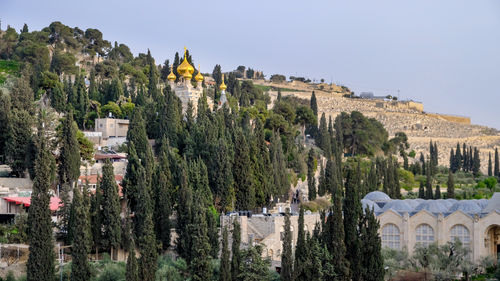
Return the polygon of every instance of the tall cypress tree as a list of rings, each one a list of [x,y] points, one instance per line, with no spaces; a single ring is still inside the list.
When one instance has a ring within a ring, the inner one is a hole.
[[[71,281],[88,281],[91,277],[91,269],[88,260],[88,255],[90,251],[91,238],[90,234],[89,211],[85,203],[79,188],[75,188],[73,193],[74,195],[72,205],[75,211],[74,232],[74,244],[72,250]]]
[[[320,171],[318,189],[318,196],[324,196],[326,193],[326,185],[325,172],[322,161],[320,161]]]
[[[275,195],[280,196],[286,195],[290,188],[290,183],[288,178],[288,174],[286,166],[286,162],[282,147],[282,142],[279,133],[272,133],[271,140],[271,145],[270,152],[273,171],[273,175],[274,185],[276,189]]]
[[[425,199],[433,199],[432,182],[431,170],[430,166],[430,162],[428,160],[427,164],[426,179],[426,190]]]
[[[39,123],[37,138],[37,154],[35,160],[35,166],[36,176],[33,182],[33,188],[28,216],[28,225],[29,255],[27,263],[27,281],[53,280],[54,276],[54,246],[51,215],[49,206],[50,202],[50,190],[52,174],[53,172],[51,168],[54,160],[50,150],[48,142],[43,125]]]
[[[246,139],[242,131],[238,130],[235,137],[235,150],[233,170],[234,182],[234,186],[237,188],[236,193],[236,210],[252,210],[255,206],[255,193],[251,168],[252,167],[250,159],[249,150]]]
[[[494,167],[494,174],[495,176],[500,178],[500,163],[498,149],[499,148],[495,148],[495,155],[494,162],[495,160]]]
[[[456,171],[456,161],[454,151],[452,147],[450,151],[449,166],[450,170],[455,171]]]
[[[98,257],[99,247],[101,243],[102,231],[102,213],[101,209],[102,195],[102,191],[100,187],[100,182],[98,181],[96,185],[95,193],[91,196],[90,209],[90,217],[91,227],[93,246],[95,250],[96,261]],[[99,175],[96,176],[99,178]]]
[[[361,276],[360,251],[360,244],[358,230],[358,223],[361,215],[362,209],[360,201],[358,189],[359,175],[359,171],[354,170],[354,168],[348,169],[345,184],[345,195],[343,207],[343,211],[345,239],[345,247],[349,249],[346,253],[346,258],[349,262],[351,277],[354,280],[360,280]]]
[[[228,231],[227,226],[224,226],[222,237],[222,248],[220,266],[219,273],[220,271],[219,280],[222,281],[231,281],[231,264],[229,247],[228,242]]]
[[[454,178],[452,173],[450,169],[448,176],[447,187],[447,198],[455,198],[454,183]]]
[[[331,144],[330,139],[331,141],[330,135],[328,131],[326,117],[325,118],[325,113],[322,113],[319,124],[318,135],[316,141],[317,146],[321,148],[323,151],[324,156],[328,159],[330,157],[331,153]]]
[[[134,239],[132,239],[128,250],[129,254],[127,258],[126,271],[126,281],[139,281],[138,266],[138,265],[136,257],[136,252]]]
[[[317,99],[314,91],[313,91],[311,96],[310,103],[310,107],[313,112],[313,113],[317,120],[318,116],[318,110]],[[313,125],[312,124],[307,126],[306,132],[312,136],[314,138],[316,138],[318,129],[317,124]]]
[[[368,187],[366,191],[368,192],[372,192],[373,191],[378,190],[378,179],[376,167],[374,161],[372,161],[367,179],[367,187]],[[364,194],[361,195],[364,196]]]
[[[284,219],[284,232],[282,248],[281,263],[281,271],[280,275],[282,280],[293,280],[293,268],[292,243],[292,239],[290,217],[290,212],[287,207],[286,213]]]
[[[195,195],[195,207],[193,223],[192,244],[191,253],[192,259],[190,265],[190,269],[192,276],[192,280],[201,281],[209,280],[211,277],[210,250],[210,246],[208,234],[208,228],[203,204],[201,199],[202,193],[198,190]]]
[[[440,185],[436,185],[434,196],[434,199],[441,199],[441,194]]]
[[[372,210],[366,208],[359,227],[361,233],[360,238],[362,242],[360,257],[360,261],[361,267],[359,280],[374,281],[383,281],[385,273],[382,254],[381,253],[381,240],[378,232],[379,228],[379,223]]]
[[[311,148],[308,154],[307,167],[307,172],[308,192],[308,198],[310,201],[316,199],[317,191],[316,193],[316,188],[315,169],[315,165],[314,150]]]
[[[186,167],[185,163],[183,163],[181,174],[180,187],[178,192],[177,207],[176,209],[177,213],[177,220],[176,231],[178,235],[176,242],[176,249],[178,254],[187,261],[190,262],[191,237],[190,229],[192,222],[193,191],[188,183]]]
[[[422,181],[420,181],[420,184],[418,194],[418,198],[426,199],[424,198],[426,198],[425,191],[424,182]]]
[[[239,280],[238,277],[240,272],[241,260],[240,246],[241,240],[241,230],[240,225],[237,218],[235,218],[233,222],[232,241],[232,245],[231,249],[232,253],[231,266],[231,276],[233,281],[235,281]]]
[[[101,241],[104,247],[109,250],[118,249],[121,243],[121,221],[120,216],[121,208],[119,200],[118,187],[115,180],[112,163],[107,159],[102,169],[103,175],[100,184],[102,191],[102,199],[101,203],[102,215],[101,214],[102,222],[102,237]]]
[[[491,152],[489,153],[488,166],[488,175],[490,178],[493,174],[492,161],[491,155]]]
[[[170,171],[169,162],[167,155],[167,145],[165,145],[160,154],[158,166],[157,165],[154,177],[154,196],[155,194],[154,207],[155,229],[156,237],[161,244],[164,251],[170,246],[170,231],[171,225],[169,217],[172,212],[172,199],[174,187],[172,183],[173,179]]]
[[[472,171],[475,176],[478,176],[480,171],[480,164],[479,149],[476,147],[474,147],[473,154],[472,167]]]
[[[452,172],[455,172],[462,169],[463,165],[463,159],[462,154],[460,150],[460,145],[458,142],[456,147],[455,154],[455,171]]]
[[[308,280],[308,276],[306,274],[305,266],[308,261],[311,257],[308,256],[308,253],[306,237],[304,229],[304,209],[305,208],[301,207],[299,213],[298,224],[297,237],[297,241],[295,250],[294,271],[294,279],[298,281],[301,280]]]

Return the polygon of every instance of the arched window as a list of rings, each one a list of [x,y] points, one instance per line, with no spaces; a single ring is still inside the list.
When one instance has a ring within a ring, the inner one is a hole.
[[[382,229],[382,245],[383,247],[387,247],[393,249],[400,249],[400,231],[398,227],[394,224],[386,224]]]
[[[432,227],[430,225],[426,224],[420,224],[416,229],[416,241],[417,245],[423,246],[426,247],[433,243],[434,241],[434,231]]]
[[[450,236],[452,243],[456,239],[460,240],[462,243],[464,247],[470,247],[470,233],[468,229],[463,225],[456,225],[451,228],[451,232]]]

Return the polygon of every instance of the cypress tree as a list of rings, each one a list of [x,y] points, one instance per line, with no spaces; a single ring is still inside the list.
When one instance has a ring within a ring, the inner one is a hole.
[[[14,175],[18,177],[23,177],[28,165],[27,161],[29,146],[31,144],[32,134],[32,118],[29,112],[25,110],[15,109],[10,110],[8,126],[8,135],[6,139],[5,150],[7,163],[10,167]],[[33,178],[35,175],[31,175]]]
[[[317,99],[314,91],[313,91],[311,96],[310,103],[310,107],[313,112],[313,113],[317,120],[318,116],[318,110]],[[316,139],[318,133],[317,132],[318,130],[317,123],[313,125],[312,124],[308,125],[306,132],[309,134],[314,138]]]
[[[193,240],[192,244],[191,253],[192,259],[190,265],[190,271],[192,275],[192,279],[196,281],[202,281],[209,280],[211,277],[210,250],[210,245],[207,230],[208,226],[207,225],[202,198],[203,194],[199,191],[196,191],[195,202],[196,209],[194,212],[192,240]]]
[[[127,258],[126,269],[126,281],[139,281],[138,266],[136,255],[136,252],[134,239],[131,239],[130,245],[128,250],[129,254]]]
[[[495,160],[494,167],[494,174],[495,176],[500,178],[500,162],[499,157],[498,148],[495,148],[495,153],[494,162]]]
[[[91,197],[90,216],[92,236],[93,246],[95,250],[96,260],[98,259],[99,246],[100,246],[102,234],[102,210],[101,212],[102,191],[100,187],[100,182],[98,181],[96,185],[95,193]],[[96,176],[99,178],[99,175]]]
[[[231,267],[231,276],[233,281],[235,281],[239,280],[238,277],[240,273],[241,259],[240,247],[241,239],[241,230],[240,225],[237,218],[235,218],[233,222],[232,242],[232,246],[231,250],[232,252]]]
[[[309,251],[308,258],[308,262],[303,266],[304,270],[304,273],[300,275],[296,280],[323,281],[323,273],[322,258],[323,252],[319,242],[315,237],[309,237],[309,232],[307,242]]]
[[[462,153],[460,151],[460,145],[458,142],[456,147],[455,154],[455,171],[452,172],[455,172],[462,169],[462,165],[463,161]]]
[[[325,169],[324,171],[323,163],[324,162],[320,161],[320,171],[318,189],[318,196],[322,197],[323,196],[326,194]]]
[[[152,217],[153,213],[153,205],[150,196],[151,192],[146,180],[146,173],[143,167],[139,165],[138,176],[138,183],[140,184],[138,187],[139,193],[137,211],[135,214],[137,218],[136,222],[137,224],[138,246],[141,256],[139,260],[139,275],[142,281],[153,281],[155,278],[155,274],[157,266],[158,247],[156,243],[156,239],[154,230],[154,226]]]
[[[449,164],[449,168],[453,171],[457,170],[456,169],[456,161],[453,148],[451,148],[450,153]]]
[[[2,90],[0,90],[0,157],[1,155],[3,160],[7,153],[6,146],[8,141],[9,129],[9,123],[11,107],[11,102],[10,95],[4,94]]]
[[[489,177],[493,176],[492,160],[491,156],[491,152],[489,153],[488,166],[488,175]]]
[[[222,281],[230,281],[232,280],[231,275],[231,264],[229,247],[228,242],[228,230],[226,225],[223,230],[222,241],[222,249],[220,265],[220,271],[219,269],[220,275],[219,280]]]
[[[271,140],[271,146],[270,150],[271,160],[273,171],[273,177],[274,185],[276,189],[276,196],[283,196],[287,194],[290,188],[290,184],[287,170],[286,166],[286,162],[282,147],[282,142],[279,133],[272,133]]]
[[[286,213],[284,219],[284,231],[282,248],[281,263],[281,270],[280,274],[282,280],[293,280],[293,268],[292,243],[292,239],[290,217],[290,212],[287,207]]]
[[[354,170],[354,168],[348,169],[345,184],[345,195],[343,207],[343,211],[345,240],[345,247],[349,249],[346,253],[346,258],[349,262],[351,277],[354,280],[360,280],[361,276],[360,251],[360,244],[358,232],[358,225],[362,210],[358,189],[359,175],[359,171]]]
[[[328,159],[329,158],[331,153],[330,136],[328,132],[326,119],[325,114],[326,113],[322,113],[319,124],[319,128],[318,135],[316,141],[317,146],[321,148],[323,151],[324,156]]]
[[[309,258],[308,253],[306,237],[304,229],[304,208],[300,207],[298,222],[297,241],[295,251],[294,270],[295,268],[294,275],[294,279],[298,281],[301,280],[308,280],[305,269],[305,264],[307,263]]]
[[[253,184],[252,169],[251,171],[252,166],[250,160],[249,150],[246,139],[241,130],[238,130],[235,137],[235,150],[233,171],[234,181],[234,186],[237,188],[236,193],[236,210],[252,210],[255,206],[255,192]]]
[[[441,199],[441,194],[440,185],[436,185],[434,199]]]
[[[316,188],[316,182],[314,174],[315,164],[314,154],[314,150],[311,148],[308,154],[307,169],[308,192],[308,199],[311,201],[316,199],[316,193],[317,195]]]
[[[360,257],[361,268],[360,273],[360,280],[373,281],[383,281],[385,273],[382,254],[381,253],[381,240],[378,232],[379,228],[379,223],[372,210],[367,207],[362,218],[361,223],[359,228],[361,232],[360,238],[362,242]]]
[[[265,206],[269,205],[273,194],[273,188],[271,182],[272,169],[270,169],[271,165],[271,161],[267,144],[265,138],[264,125],[258,117],[255,122],[255,128],[251,143],[251,157],[254,168],[254,175],[253,175],[255,187],[256,201],[256,206]]]
[[[188,182],[186,168],[184,163],[182,168],[181,175],[181,184],[178,193],[177,206],[177,210],[176,208],[178,218],[177,219],[176,231],[178,235],[176,242],[176,249],[178,254],[188,262],[190,261],[191,237],[190,226],[193,222],[192,221],[193,192]]]
[[[71,281],[88,281],[91,277],[91,269],[88,260],[88,255],[90,251],[91,238],[89,233],[90,227],[88,209],[80,192],[79,188],[75,188],[73,193],[74,193],[73,201],[72,205],[75,211],[74,234],[74,244],[72,250]]]
[[[425,175],[427,174],[426,169],[427,171],[427,166],[425,161],[425,157],[424,157],[423,153],[420,153],[420,161],[422,165],[422,174]]]
[[[172,184],[173,180],[170,170],[169,163],[167,156],[168,151],[166,151],[167,144],[160,154],[159,160],[154,177],[154,192],[155,196],[154,205],[155,231],[156,237],[161,244],[164,251],[170,246],[170,231],[171,225],[169,217],[171,213],[172,207],[171,205],[173,192],[174,188]]]
[[[378,180],[376,168],[375,164],[372,160],[369,173],[367,179],[367,187],[368,187],[366,191],[368,192],[372,192],[373,191],[378,190]]]
[[[214,178],[212,180],[213,184],[213,188],[215,196],[220,203],[222,213],[233,209],[235,198],[234,184],[233,171],[233,161],[231,155],[232,152],[227,141],[223,138],[218,140],[218,145],[216,153]],[[267,154],[267,159],[269,162],[269,157]],[[268,167],[264,168],[268,170]]]
[[[392,198],[399,199],[401,199],[401,192],[399,178],[399,169],[397,161],[396,160],[393,164],[392,173],[393,171],[393,187]]]
[[[102,237],[101,242],[106,249],[117,249],[120,247],[121,239],[121,220],[120,216],[121,208],[119,200],[118,187],[115,180],[112,163],[108,160],[107,160],[102,168],[103,175],[100,184],[102,191],[102,199],[101,203],[102,215]]]
[[[478,176],[480,171],[480,164],[479,149],[476,148],[478,147],[474,147],[473,158],[472,167],[472,171],[475,176]]]
[[[431,170],[430,166],[430,162],[427,162],[426,183],[426,190],[425,199],[433,199],[432,184]]]
[[[27,263],[27,281],[53,280],[54,276],[54,246],[51,215],[49,206],[50,202],[50,195],[49,193],[51,184],[52,172],[51,168],[54,160],[50,150],[48,142],[43,125],[40,123],[38,127],[37,140],[37,154],[35,160],[35,166],[36,176],[33,182],[33,189],[31,197],[31,204],[28,214],[28,225],[29,255]]]
[[[454,178],[452,173],[450,169],[448,176],[447,187],[447,198],[455,198],[454,183]]]
[[[156,71],[156,66],[154,62],[154,59],[152,58],[150,50],[148,49],[147,57],[147,61],[149,66],[149,74],[148,81],[149,79],[148,86],[148,96],[154,100],[157,100],[160,95],[160,94],[157,87],[158,81],[158,79]]]
[[[425,199],[426,197],[425,193],[424,182],[422,181],[420,181],[420,184],[418,194],[418,198],[420,198]]]

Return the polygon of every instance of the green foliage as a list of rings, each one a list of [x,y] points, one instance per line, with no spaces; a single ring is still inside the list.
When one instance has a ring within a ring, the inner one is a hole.
[[[90,266],[88,262],[88,255],[90,251],[91,238],[90,233],[89,210],[81,193],[79,188],[75,188],[73,193],[74,195],[72,205],[75,211],[75,215],[74,216],[75,220],[73,225],[74,229],[73,231],[74,235],[74,244],[72,249],[71,280],[74,281],[85,281],[90,279],[91,275]],[[85,196],[88,196],[85,191]]]
[[[17,61],[9,60],[0,60],[0,85],[3,85],[7,80],[10,76],[15,76],[18,74],[19,68],[19,64]]]
[[[272,276],[269,267],[270,261],[262,258],[262,250],[261,246],[257,245],[257,246],[250,247],[246,250],[242,251],[241,256],[242,261],[240,265],[238,279],[236,280],[247,281],[268,281],[272,280]],[[291,279],[281,279],[284,280],[293,280]]]
[[[287,208],[284,220],[284,229],[282,250],[281,261],[281,271],[280,275],[282,280],[292,280],[293,272],[293,268],[292,243],[292,237],[290,225],[290,212]]]

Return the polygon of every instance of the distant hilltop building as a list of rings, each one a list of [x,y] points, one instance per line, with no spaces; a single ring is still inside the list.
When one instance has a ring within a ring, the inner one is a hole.
[[[177,78],[173,72],[173,67],[167,78],[172,89],[182,102],[182,110],[184,114],[190,102],[192,104],[195,115],[198,105],[198,100],[203,96],[203,89],[202,85],[204,78],[201,74],[200,65],[198,69],[198,74],[194,77],[197,83],[195,88],[191,83],[192,76],[195,70],[193,66],[187,61],[186,48],[184,48],[184,58],[182,63],[177,68],[177,72],[181,77],[179,82],[174,82]],[[226,86],[223,81],[220,87],[222,92],[218,106],[220,109],[227,100],[225,90],[226,90]],[[213,109],[214,103],[210,97],[207,97],[207,101],[210,108]],[[221,80],[224,81],[224,76]]]

